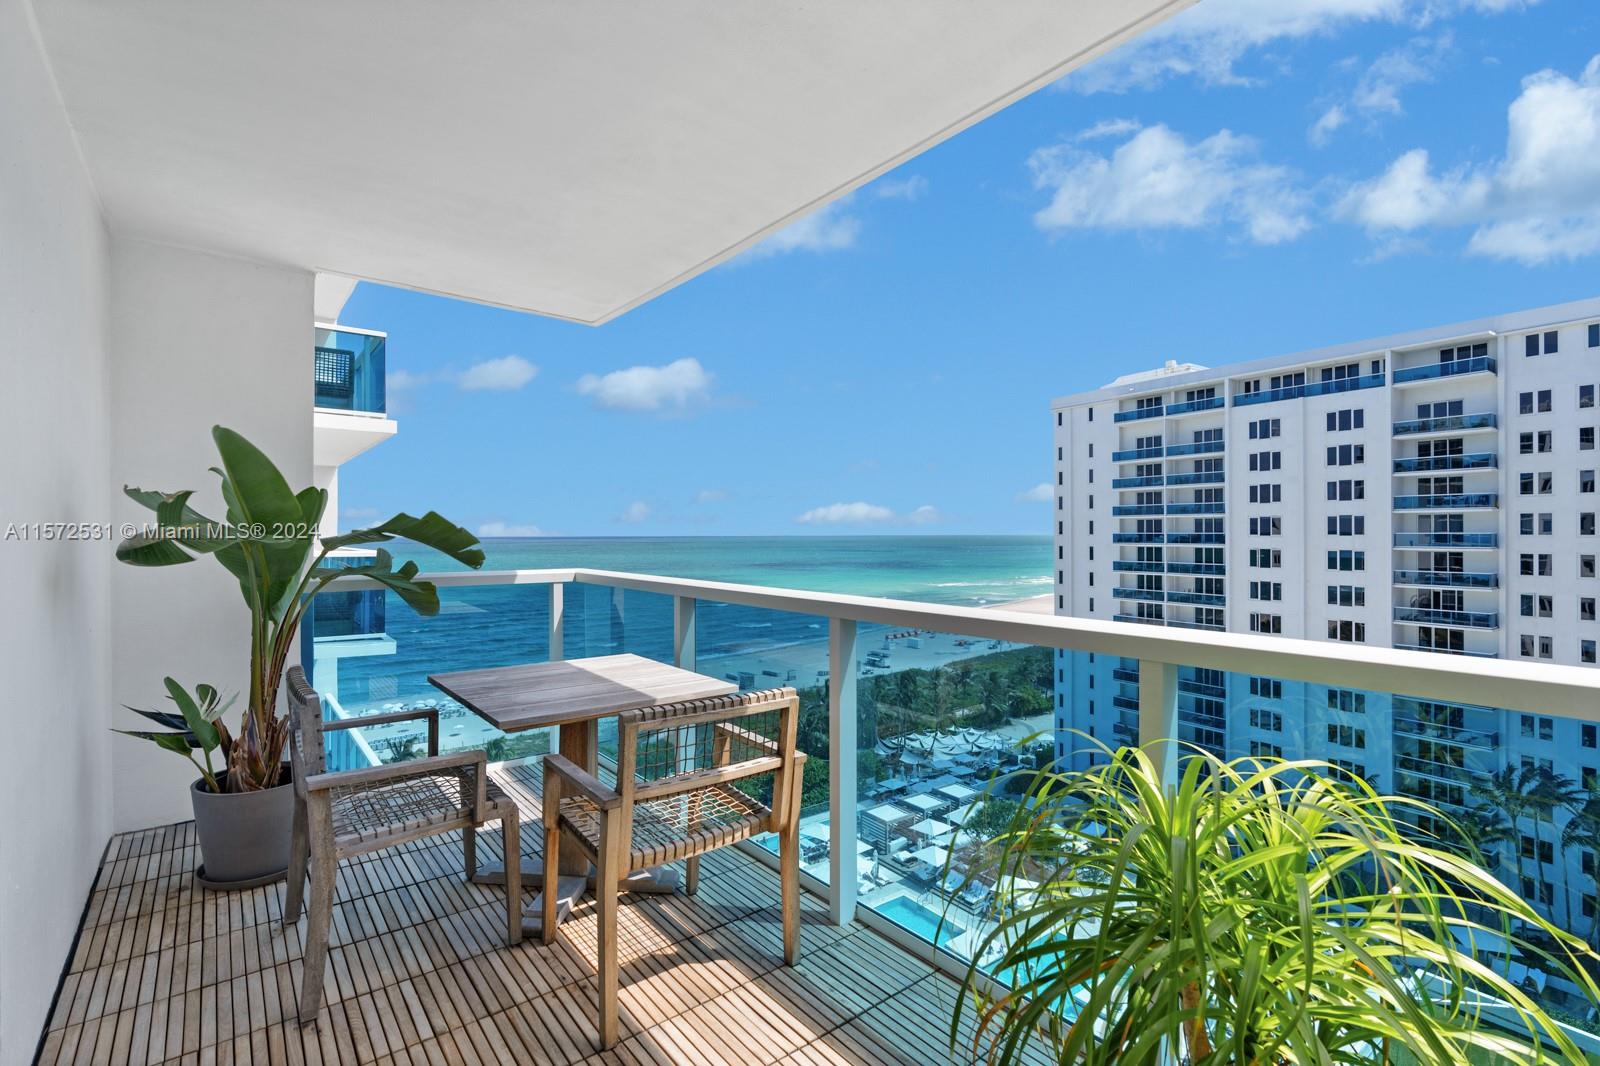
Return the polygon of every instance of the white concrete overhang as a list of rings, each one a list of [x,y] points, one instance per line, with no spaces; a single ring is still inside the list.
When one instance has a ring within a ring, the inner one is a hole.
[[[451,295],[587,323],[603,322],[693,276],[1184,8],[1194,0],[823,0],[802,4],[710,0],[436,3],[383,0],[31,0],[64,101],[113,230],[136,236]]]
[[[320,467],[337,467],[396,435],[398,423],[381,415],[358,413],[327,408],[315,408],[313,420],[313,465]]]

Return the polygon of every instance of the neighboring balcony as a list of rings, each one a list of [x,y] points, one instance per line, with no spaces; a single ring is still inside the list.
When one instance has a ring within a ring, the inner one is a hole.
[[[1211,631],[1224,631],[1225,627],[1221,625],[1174,618],[1167,620],[1166,624],[1172,627]]]
[[[1113,696],[1111,701],[1113,706],[1119,709],[1135,711],[1139,710],[1139,702],[1137,698],[1118,694]]]
[[[321,409],[381,415],[386,412],[386,334],[351,329],[347,327],[316,326],[314,354],[314,406]]]
[[[1393,573],[1393,584],[1405,586],[1444,587],[1483,589],[1494,589],[1499,587],[1499,575],[1495,572],[1464,572],[1433,570],[1409,570],[1395,569]]]
[[[1447,378],[1485,374],[1497,374],[1497,363],[1494,357],[1485,356],[1469,359],[1432,363],[1395,370],[1394,385],[1399,386],[1426,382]]]
[[[1159,561],[1131,560],[1112,560],[1112,569],[1116,571],[1151,573],[1162,573],[1165,569],[1165,564]]]
[[[1127,462],[1158,458],[1162,457],[1164,449],[1160,446],[1119,450],[1112,453],[1112,461],[1117,462]],[[1165,449],[1170,455],[1171,449]]]
[[[1134,504],[1130,505],[1113,505],[1112,514],[1119,517],[1137,516],[1159,516],[1163,514],[1163,504]]]
[[[1157,532],[1112,532],[1112,543],[1151,544],[1162,544],[1165,540],[1165,534]]]
[[[1151,617],[1128,614],[1117,614],[1112,619],[1117,622],[1161,626],[1166,624],[1166,620],[1159,617]]]
[[[1478,413],[1400,420],[1393,423],[1393,436],[1417,436],[1435,434],[1453,434],[1498,430],[1497,414],[1490,412]]]
[[[1166,411],[1163,406],[1158,405],[1150,407],[1138,408],[1124,411],[1116,412],[1113,417],[1114,422],[1122,423],[1162,417]]]
[[[1441,471],[1492,469],[1498,467],[1498,456],[1494,453],[1472,453],[1453,455],[1423,456],[1393,459],[1394,473],[1401,474]]]
[[[1494,532],[1399,532],[1394,534],[1394,547],[1399,548],[1427,549],[1448,548],[1467,550],[1495,550],[1498,546],[1498,534]]]
[[[1112,670],[1112,678],[1121,682],[1137,685],[1139,683],[1140,675],[1138,670],[1124,667],[1117,667]]]
[[[1493,509],[1498,506],[1498,493],[1475,492],[1463,493],[1408,495],[1395,497],[1393,504],[1394,510],[1470,510]]]
[[[1499,657],[1498,650],[1442,647],[1411,643],[1398,642],[1393,645],[1396,650],[1416,651],[1442,654],[1494,659]]]
[[[1221,396],[1211,397],[1167,405],[1165,411],[1168,418],[1203,411],[1219,409],[1225,406],[1225,399]]]
[[[1224,482],[1225,476],[1222,471],[1195,471],[1165,475],[1165,485],[1219,484]]]
[[[1226,575],[1226,564],[1216,563],[1206,563],[1179,561],[1167,561],[1166,566],[1166,572],[1173,574],[1204,575]]]
[[[1385,385],[1385,376],[1381,373],[1369,375],[1317,381],[1246,393],[1239,393],[1234,396],[1234,406],[1248,406],[1304,397],[1341,393],[1379,387]]]
[[[1220,439],[1170,445],[1165,448],[1165,455],[1171,457],[1218,453],[1224,452],[1225,442]]]
[[[1165,595],[1161,589],[1146,589],[1119,587],[1114,587],[1111,592],[1115,598],[1159,602],[1163,600]]]
[[[1166,504],[1165,513],[1169,515],[1222,514],[1225,510],[1225,504],[1221,501],[1203,501],[1201,502],[1175,502]]]
[[[1498,613],[1493,611],[1474,611],[1420,607],[1397,606],[1393,610],[1394,619],[1397,623],[1427,625],[1442,625],[1460,628],[1483,629],[1499,629]]]
[[[1204,606],[1224,606],[1227,598],[1221,594],[1213,594],[1173,590],[1166,593],[1166,601],[1170,603]]]
[[[1160,475],[1146,475],[1148,476],[1126,477],[1113,478],[1112,483],[1113,489],[1129,489],[1155,487],[1162,487],[1164,478]]]
[[[1173,532],[1166,534],[1166,542],[1177,544],[1223,544],[1226,540],[1225,533],[1199,532]]]

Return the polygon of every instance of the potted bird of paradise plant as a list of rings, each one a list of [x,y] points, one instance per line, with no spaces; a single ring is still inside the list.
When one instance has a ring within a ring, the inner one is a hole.
[[[156,513],[154,525],[121,542],[115,554],[125,564],[146,567],[182,565],[210,555],[237,581],[250,617],[248,672],[240,691],[248,697],[234,728],[223,719],[234,702],[212,684],[199,684],[191,691],[169,676],[164,683],[176,712],[132,709],[164,730],[118,730],[189,758],[201,773],[190,789],[203,863],[199,876],[210,887],[236,887],[271,879],[287,869],[293,803],[286,758],[290,721],[278,713],[279,690],[299,628],[315,596],[339,577],[363,577],[385,587],[423,617],[439,613],[439,597],[434,584],[418,579],[414,560],[399,565],[385,548],[348,566],[332,556],[341,549],[405,539],[432,548],[473,569],[482,565],[485,556],[473,534],[431,511],[419,519],[403,512],[376,526],[328,537],[318,535],[329,493],[314,486],[295,492],[268,457],[239,433],[217,425],[212,434],[222,465],[210,469],[218,476],[227,517],[217,522],[189,506],[193,491],[161,492],[125,486],[127,496]],[[212,765],[215,752],[221,752],[221,767]]]

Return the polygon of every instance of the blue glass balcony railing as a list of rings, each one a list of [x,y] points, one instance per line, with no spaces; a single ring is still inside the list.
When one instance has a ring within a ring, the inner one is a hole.
[[[1117,516],[1155,516],[1163,514],[1163,504],[1133,504],[1131,505],[1116,505],[1112,507],[1112,515]]]
[[[1163,483],[1162,475],[1149,475],[1145,476],[1113,478],[1111,485],[1115,489],[1139,488],[1144,487],[1160,487]]]
[[[1150,601],[1160,601],[1164,599],[1164,592],[1159,589],[1145,589],[1116,587],[1111,590],[1114,598]]]
[[[1112,452],[1112,459],[1116,462],[1125,462],[1153,458],[1161,458],[1164,449],[1160,446],[1149,447],[1120,450]]]
[[[1177,502],[1167,504],[1165,513],[1169,515],[1217,514],[1225,513],[1225,505],[1221,500],[1211,502]]]
[[[1489,412],[1401,420],[1393,423],[1393,435],[1398,436],[1428,433],[1464,431],[1497,428],[1497,415]]]
[[[1166,572],[1176,574],[1205,575],[1223,575],[1227,572],[1225,564],[1176,561],[1169,561],[1166,565]]]
[[[1219,624],[1207,623],[1177,619],[1168,619],[1166,625],[1173,627],[1212,631],[1223,631],[1225,627]]]
[[[1395,622],[1431,625],[1442,625],[1480,629],[1498,629],[1498,613],[1491,611],[1472,611],[1418,607],[1395,607],[1393,613]]]
[[[1499,587],[1499,574],[1494,572],[1463,572],[1432,570],[1409,570],[1395,569],[1393,573],[1393,583],[1399,585],[1492,589]]]
[[[1138,669],[1132,669],[1119,667],[1113,669],[1112,676],[1115,680],[1126,683],[1135,684],[1139,683],[1140,675]]]
[[[1200,454],[1219,453],[1224,450],[1225,442],[1221,440],[1209,440],[1166,446],[1165,453],[1168,457]]]
[[[1135,698],[1130,697],[1118,694],[1112,696],[1112,705],[1120,709],[1136,711],[1139,709],[1139,701]]]
[[[1494,532],[1402,532],[1394,534],[1394,546],[1401,548],[1475,548],[1492,549],[1498,547],[1498,534]]]
[[[1226,477],[1222,471],[1195,471],[1183,473],[1165,475],[1165,483],[1169,485],[1208,484],[1222,483]]]
[[[1114,422],[1121,423],[1160,417],[1164,416],[1165,410],[1164,406],[1157,405],[1149,407],[1137,408],[1130,410],[1116,412],[1113,417]]]
[[[1135,532],[1112,532],[1112,543],[1153,544],[1159,544],[1164,542],[1164,534],[1159,532],[1148,532],[1139,531]]]
[[[1236,394],[1233,399],[1234,406],[1245,406],[1261,404],[1301,397],[1305,395],[1306,386],[1301,384],[1272,389]]]
[[[1396,371],[1394,377],[1395,384],[1437,379],[1445,377],[1479,373],[1497,374],[1497,363],[1494,357],[1483,356],[1469,359],[1435,363],[1401,369]]]
[[[1169,417],[1195,412],[1222,408],[1225,404],[1224,398],[1220,396],[1210,397],[1167,405],[1165,414]]]
[[[314,362],[314,406],[319,408],[381,414],[386,411],[386,336],[319,327],[315,331]]]
[[[1369,375],[1317,381],[1234,395],[1234,406],[1247,406],[1303,397],[1346,392],[1382,386],[1386,382],[1382,373]]]
[[[1498,658],[1498,650],[1474,650],[1462,648],[1454,648],[1405,643],[1394,643],[1394,649],[1405,650],[1486,658]]]
[[[1454,455],[1424,456],[1395,459],[1393,463],[1395,473],[1403,473],[1443,470],[1461,470],[1498,468],[1498,456],[1494,453],[1471,453]]]
[[[1151,617],[1126,614],[1118,614],[1113,617],[1114,621],[1126,623],[1143,624],[1161,626],[1166,624],[1166,620],[1160,617]]]
[[[1222,544],[1226,542],[1224,533],[1200,532],[1175,532],[1167,534],[1167,542],[1179,544]]]
[[[1177,682],[1177,688],[1181,692],[1201,695],[1221,699],[1226,697],[1226,685],[1207,682],[1192,678],[1184,678],[1180,677]]]
[[[1165,570],[1164,562],[1159,561],[1128,560],[1112,560],[1112,569],[1116,571],[1159,573]]]
[[[1224,606],[1226,601],[1224,595],[1182,591],[1168,591],[1166,598],[1166,602],[1207,606]]]
[[[1393,505],[1395,510],[1451,510],[1497,508],[1498,493],[1450,493],[1395,496]]]

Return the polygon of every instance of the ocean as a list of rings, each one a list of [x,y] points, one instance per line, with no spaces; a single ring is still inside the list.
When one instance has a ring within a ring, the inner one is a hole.
[[[511,538],[485,541],[486,570],[579,567],[975,606],[991,606],[1049,592],[1052,545],[1046,536],[822,536],[816,537]],[[320,596],[303,648],[314,685],[352,714],[431,703],[444,708],[447,747],[480,739],[478,723],[426,682],[428,674],[542,660],[548,656],[549,592],[543,585],[442,590],[440,615],[421,619],[390,593],[348,593]],[[750,688],[779,684],[816,685],[827,669],[826,620],[814,616],[702,601],[697,614],[698,668]],[[673,605],[669,596],[571,584],[566,589],[564,655],[569,658],[627,651],[664,660],[672,658]],[[990,649],[941,633],[896,639],[882,627],[862,626],[859,647],[887,657],[880,670],[935,666]],[[415,559],[423,571],[462,570],[460,565],[433,551],[401,544],[392,546],[398,559]]]

